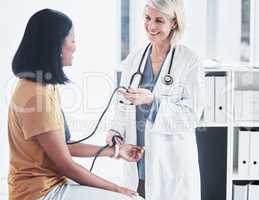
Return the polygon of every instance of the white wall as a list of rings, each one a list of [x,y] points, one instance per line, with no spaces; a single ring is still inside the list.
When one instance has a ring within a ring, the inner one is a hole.
[[[207,0],[196,0],[195,2],[192,0],[184,0],[185,13],[186,19],[186,28],[182,41],[182,43],[186,45],[190,48],[194,50],[201,58],[203,58],[207,56],[206,52],[207,48],[206,46],[207,38]]]
[[[241,1],[231,0],[226,1],[224,0],[218,0],[217,7],[216,6],[217,11],[216,38],[216,43],[215,48],[216,46],[215,58],[225,63],[233,64],[241,62],[240,61],[240,55],[241,47],[240,43],[241,37]]]
[[[61,1],[43,0],[9,0],[1,2],[0,13],[0,42],[1,46],[0,51],[0,78],[1,82],[0,87],[0,150],[0,199],[5,199],[2,194],[7,192],[6,177],[8,173],[8,162],[7,113],[9,98],[11,93],[11,89],[15,80],[11,71],[11,64],[12,58],[20,42],[27,22],[30,16],[37,11],[44,8],[51,8],[59,10],[69,15],[72,19],[75,26],[77,49],[73,66],[66,69],[67,74],[74,83],[62,89],[62,104],[70,124],[74,139],[87,135],[92,130],[100,113],[104,108],[112,91],[114,74],[113,70],[119,62],[120,57],[119,44],[119,22],[120,18],[118,10],[119,8],[118,0],[100,1],[89,1],[79,0],[75,1],[65,0]],[[114,175],[117,169],[113,161],[104,165],[112,167],[101,168],[103,161],[97,161],[96,172],[108,177]],[[104,134],[99,132],[97,137],[90,141],[94,143],[104,144]],[[82,163],[89,163],[89,161],[81,160]],[[107,127],[102,125],[102,132]]]
[[[130,51],[133,51],[142,47],[148,41],[146,35],[144,27],[143,19],[144,20],[143,14],[144,8],[146,1],[144,0],[143,1],[137,0],[130,0],[130,17],[129,21],[130,27]]]

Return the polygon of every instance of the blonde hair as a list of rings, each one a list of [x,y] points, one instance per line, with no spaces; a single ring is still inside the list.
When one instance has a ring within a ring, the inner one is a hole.
[[[185,22],[184,9],[183,0],[148,0],[147,6],[150,2],[153,6],[153,7],[160,11],[168,20],[172,20],[175,19],[176,21],[177,26],[176,27],[173,31],[173,35],[171,37],[171,44],[173,45],[177,43],[181,38],[184,32],[185,26]]]

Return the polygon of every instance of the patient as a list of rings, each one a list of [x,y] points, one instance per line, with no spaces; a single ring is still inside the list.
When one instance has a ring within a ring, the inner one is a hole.
[[[30,18],[20,45],[13,59],[12,68],[14,74],[19,78],[10,103],[8,119],[8,127],[10,151],[10,168],[8,181],[9,185],[9,200],[34,200],[38,199],[47,200],[80,200],[85,199],[94,200],[98,200],[102,197],[106,200],[117,200],[130,199],[138,194],[135,191],[119,186],[92,173],[82,166],[73,161],[72,156],[83,157],[93,157],[100,148],[99,146],[83,144],[67,145],[65,139],[64,120],[60,106],[58,87],[59,84],[65,84],[69,81],[63,71],[63,66],[72,66],[73,52],[75,52],[75,39],[72,22],[66,15],[58,11],[49,9],[45,9],[36,13]],[[142,156],[144,150],[134,145],[126,144],[120,146],[118,157],[131,162],[137,162]],[[112,157],[115,153],[113,147],[109,147],[100,155]],[[69,179],[73,180],[73,182],[67,180]]]

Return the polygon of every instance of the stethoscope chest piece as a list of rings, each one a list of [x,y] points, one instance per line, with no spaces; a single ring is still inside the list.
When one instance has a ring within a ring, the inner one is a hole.
[[[165,85],[172,85],[174,81],[173,77],[169,74],[167,74],[164,76],[164,80],[163,81]]]

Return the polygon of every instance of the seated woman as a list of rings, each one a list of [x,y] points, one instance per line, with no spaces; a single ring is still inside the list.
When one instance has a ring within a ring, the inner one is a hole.
[[[64,119],[60,107],[60,103],[58,89],[58,84],[64,84],[69,81],[63,71],[63,66],[72,66],[73,52],[75,52],[75,42],[72,22],[64,13],[49,9],[45,9],[36,13],[30,18],[20,45],[14,57],[12,65],[13,72],[19,79],[13,94],[9,108],[8,123],[8,129],[10,149],[10,169],[8,181],[9,185],[9,200],[34,200],[39,199],[50,200],[77,200],[85,199],[98,200],[102,197],[107,200],[116,200],[130,199],[138,193],[126,188],[117,185],[93,174],[82,166],[73,161],[72,156],[87,157],[94,156],[100,148],[99,146],[83,144],[66,145],[64,126]],[[120,146],[119,153],[119,157],[131,162],[139,161],[144,151],[139,147],[128,144]],[[101,156],[108,156],[112,157],[115,154],[112,146],[102,152]],[[68,179],[75,181],[72,184]]]

